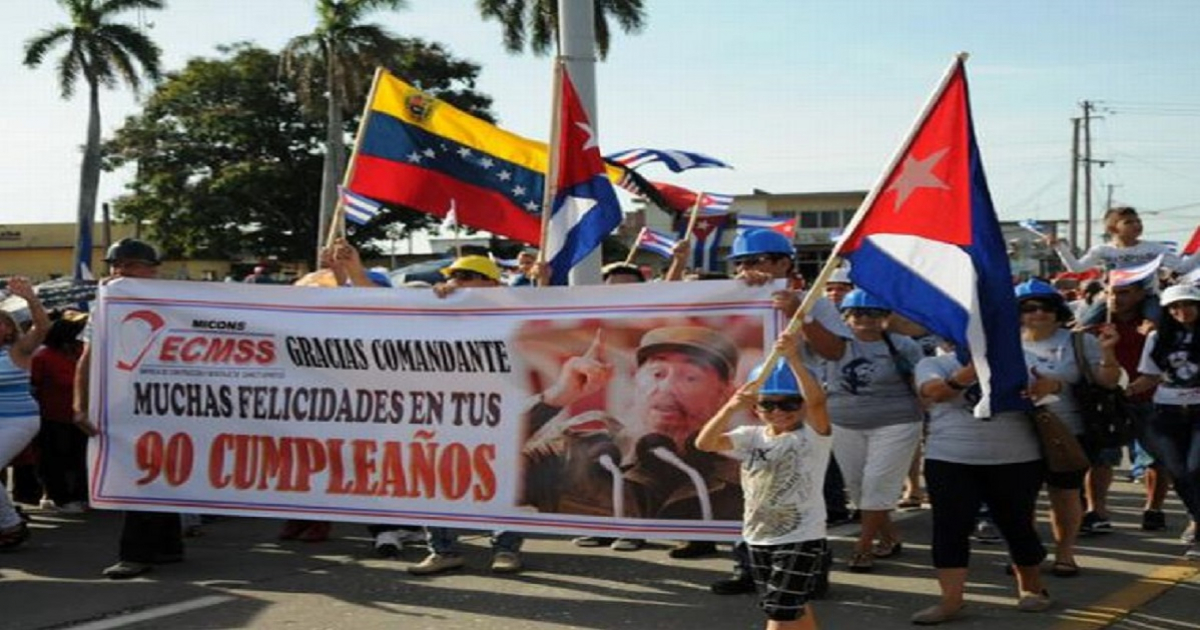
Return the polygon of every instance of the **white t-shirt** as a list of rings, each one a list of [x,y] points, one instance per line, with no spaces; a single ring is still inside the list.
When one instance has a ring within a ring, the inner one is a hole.
[[[1159,255],[1163,255],[1162,267],[1174,270],[1179,269],[1183,261],[1173,253],[1169,246],[1159,242],[1142,241],[1131,247],[1118,247],[1109,243],[1095,244],[1080,259],[1075,259],[1065,242],[1059,240],[1054,247],[1065,267],[1074,272],[1080,272],[1092,267],[1101,267],[1105,269],[1120,269],[1148,263]]]
[[[1060,329],[1044,340],[1023,340],[1022,343],[1027,369],[1043,376],[1053,378],[1063,383],[1062,391],[1055,394],[1057,401],[1050,403],[1047,408],[1053,412],[1077,435],[1083,434],[1085,429],[1079,406],[1071,386],[1082,383],[1083,377],[1075,358],[1072,332],[1066,329]],[[1083,337],[1084,359],[1088,361],[1094,374],[1102,357],[1102,352],[1097,339],[1092,335],[1086,333]]]
[[[1191,342],[1192,333],[1188,333],[1167,356],[1168,365],[1165,371],[1150,356],[1159,342],[1159,331],[1154,331],[1149,334],[1143,347],[1143,351],[1137,370],[1143,374],[1161,376],[1163,381],[1157,388],[1153,396],[1153,403],[1167,405],[1193,405],[1200,404],[1200,365],[1190,360],[1187,348]]]
[[[774,545],[824,539],[826,535],[826,513],[823,495],[823,482],[830,455],[832,437],[817,434],[805,424],[793,431],[772,437],[767,435],[767,426],[761,424],[735,428],[727,434],[733,443],[733,449],[725,454],[741,462],[741,483],[744,495],[743,537],[751,545]]]

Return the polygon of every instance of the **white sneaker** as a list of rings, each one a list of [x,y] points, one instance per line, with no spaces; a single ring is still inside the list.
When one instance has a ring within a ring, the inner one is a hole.
[[[39,509],[49,511],[58,511],[58,507],[56,503],[52,500],[48,498],[42,498],[39,503]]]
[[[464,565],[464,559],[458,555],[445,555],[432,553],[419,563],[408,567],[408,573],[415,575],[432,575],[463,567]]]
[[[493,573],[516,573],[522,570],[522,563],[518,553],[507,551],[500,551],[495,553],[490,568]]]
[[[393,530],[379,532],[375,537],[374,548],[377,555],[384,557],[396,557],[399,555],[402,543],[399,539],[398,531]]]
[[[400,529],[393,532],[396,536],[397,540],[402,544],[419,544],[424,545],[427,541],[426,533],[422,527],[417,529]]]

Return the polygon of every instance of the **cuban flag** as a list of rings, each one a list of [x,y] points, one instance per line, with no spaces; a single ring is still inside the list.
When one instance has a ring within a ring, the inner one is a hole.
[[[852,220],[834,253],[852,262],[851,280],[905,316],[967,351],[979,374],[982,396],[974,414],[986,418],[1000,411],[1029,409],[1029,404],[1021,395],[1028,382],[1019,334],[1019,319],[1005,243],[990,196],[971,120],[964,54],[957,57],[915,125],[914,130]]]
[[[636,148],[614,153],[605,158],[621,164],[631,169],[635,169],[645,164],[655,162],[662,163],[673,172],[677,173],[694,168],[731,168],[728,164],[710,156],[695,152],[675,150],[661,150],[645,148]]]
[[[340,187],[345,219],[357,225],[364,225],[380,214],[383,209],[382,204],[344,188]]]
[[[1046,235],[1044,227],[1036,220],[1030,218],[1021,220],[1018,222],[1018,226],[1040,237],[1044,237]]]
[[[739,214],[737,218],[737,227],[739,231],[749,229],[755,229],[760,228],[773,230],[786,236],[790,239],[794,239],[797,222],[795,218],[789,219],[781,219],[776,217]]]
[[[595,135],[566,68],[560,65],[561,85],[561,110],[558,123],[557,146],[553,147],[551,154],[557,165],[556,191],[548,224],[544,249],[551,268],[551,285],[567,285],[570,269],[596,248],[620,224],[622,217],[618,200],[606,173],[604,163],[596,143]]]
[[[689,265],[695,269],[712,272],[718,272],[724,270],[724,260],[719,251],[725,231],[731,222],[731,215],[727,213],[712,215],[701,214],[697,219],[691,233],[685,233],[689,222],[689,216],[680,213],[676,218],[675,227],[680,239],[688,239],[691,244],[692,258]]]
[[[1160,254],[1153,259],[1140,265],[1110,270],[1108,273],[1108,284],[1113,287],[1126,286],[1141,282],[1154,275],[1162,265],[1164,256]]]
[[[636,248],[646,250],[667,258],[672,257],[672,251],[679,241],[667,235],[648,228],[643,228],[636,243]]]

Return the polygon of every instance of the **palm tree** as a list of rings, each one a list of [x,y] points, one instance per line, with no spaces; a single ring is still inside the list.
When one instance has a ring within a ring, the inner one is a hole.
[[[349,109],[349,95],[364,94],[377,66],[387,66],[402,50],[396,37],[379,25],[360,23],[366,14],[382,9],[398,10],[406,6],[405,0],[317,0],[318,26],[314,32],[292,38],[282,52],[281,71],[296,82],[297,93],[307,108],[316,110],[323,95],[327,122],[326,148],[322,181],[318,240],[326,235],[337,197],[336,188],[342,177],[345,157],[343,115]]]
[[[76,83],[81,74],[88,87],[89,111],[86,143],[80,171],[80,187],[77,214],[77,232],[75,246],[76,276],[80,273],[79,262],[85,263],[91,269],[91,238],[97,201],[101,165],[99,87],[114,88],[123,81],[137,93],[140,89],[143,75],[154,82],[160,78],[160,48],[136,27],[111,21],[117,14],[130,10],[161,10],[164,6],[164,0],[57,0],[70,16],[70,23],[53,27],[28,40],[25,47],[24,65],[37,68],[51,49],[61,45],[66,47],[66,53],[58,60],[57,71],[61,95],[66,100],[73,96]]]
[[[476,0],[479,10],[484,19],[495,19],[502,24],[504,45],[512,53],[523,51],[527,35],[530,47],[535,54],[544,55],[550,51],[558,29],[558,9],[560,0]],[[643,0],[594,0],[596,49],[600,59],[605,59],[609,49],[611,34],[609,18],[615,19],[623,31],[630,34],[639,32],[644,26],[645,12]]]

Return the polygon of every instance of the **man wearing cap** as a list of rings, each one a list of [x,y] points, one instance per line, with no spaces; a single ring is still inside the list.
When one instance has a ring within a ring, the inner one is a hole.
[[[153,565],[181,561],[183,556],[182,522],[179,514],[141,511],[124,512],[119,545],[118,562],[104,570],[103,574],[110,579],[129,579],[150,571]],[[108,282],[121,278],[156,279],[161,261],[154,247],[138,239],[127,238],[114,243],[108,251],[104,261],[109,265],[110,275],[102,282]],[[93,331],[91,317],[79,339],[85,343],[76,369],[74,393],[74,421],[87,435],[94,436],[99,432],[89,417],[90,362]]]
[[[601,270],[601,278],[603,283],[607,285],[635,283],[643,283],[646,281],[641,269],[632,263],[618,262],[614,262],[603,266]]]
[[[560,413],[582,398],[603,390],[612,378],[614,366],[606,361],[603,333],[599,329],[585,354],[567,360],[554,384],[536,397],[527,415],[527,441],[522,453],[526,459],[524,501],[544,512],[615,515],[624,517],[739,520],[741,500],[737,463],[723,456],[696,450],[691,439],[731,394],[738,358],[737,347],[720,332],[698,326],[667,326],[645,332],[637,348],[632,409],[629,417],[620,419],[604,411],[592,411],[565,418]],[[617,515],[612,494],[614,482],[624,487],[624,512]]]

